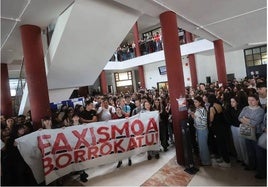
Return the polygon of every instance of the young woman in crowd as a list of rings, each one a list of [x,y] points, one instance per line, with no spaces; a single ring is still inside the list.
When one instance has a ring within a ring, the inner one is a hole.
[[[192,117],[194,120],[194,127],[196,128],[196,132],[198,145],[200,158],[201,160],[201,165],[206,166],[210,166],[211,164],[210,155],[207,142],[208,141],[208,137],[207,118],[207,112],[204,106],[204,103],[202,97],[198,96],[194,98],[195,112],[192,112],[190,113]]]
[[[80,123],[80,119],[79,114],[75,113],[72,115],[71,126],[80,125],[83,123]],[[88,174],[83,170],[81,171],[80,172],[80,179],[82,182],[86,182],[88,181],[87,176],[88,178]]]
[[[259,96],[256,94],[252,94],[248,96],[248,104],[249,106],[244,107],[241,112],[238,118],[241,123],[246,125],[250,125],[251,127],[255,129],[256,134],[256,138],[258,139],[262,133],[263,129],[261,127],[262,122],[264,118],[264,111],[260,106],[259,100]],[[256,149],[257,143],[255,140],[245,139],[248,157],[248,165],[244,168],[247,170],[255,170],[257,165],[256,164]]]
[[[198,155],[199,155],[199,151],[196,135],[196,129],[194,125],[194,119],[191,114],[195,112],[196,109],[194,103],[194,99],[193,101],[194,97],[193,99],[190,98],[186,100],[186,104],[188,111],[188,119],[190,134],[192,146],[195,154]]]
[[[234,145],[236,152],[236,158],[238,162],[242,162],[244,164],[248,164],[248,157],[246,148],[245,139],[240,136],[240,131],[239,126],[241,122],[240,122],[238,118],[240,113],[241,113],[242,109],[239,103],[239,98],[237,97],[231,97],[230,101],[230,105],[232,105],[226,109],[225,112],[225,116],[226,122],[231,128],[232,136]]]
[[[6,125],[11,131],[13,127],[15,122],[14,119],[10,118],[9,117],[6,121]]]
[[[144,106],[141,112],[144,113],[144,112],[148,112],[153,111],[153,109],[150,102],[149,101],[145,101],[144,104]],[[149,154],[147,156],[148,160],[151,160],[154,155],[156,159],[159,159],[160,157],[159,151],[150,151],[146,152]]]
[[[117,108],[116,106],[116,111],[114,115],[113,113],[112,119],[122,119],[126,118],[122,111],[122,109],[119,105]],[[128,161],[128,165],[131,166],[132,164],[131,158],[129,156]],[[120,160],[117,165],[117,168],[121,167],[122,163],[122,161]]]
[[[219,164],[217,164],[221,167],[229,167],[231,166],[230,162],[230,158],[228,150],[228,144],[227,146],[228,138],[227,140],[228,134],[228,129],[226,129],[230,127],[227,126],[224,118],[223,109],[221,105],[218,100],[217,100],[215,95],[211,94],[208,97],[208,102],[210,103],[209,114],[209,124],[214,130],[214,135],[217,148],[219,155],[223,160],[223,162],[219,161],[218,159]]]
[[[74,113],[74,109],[70,107],[69,107],[66,112],[63,118],[61,119],[63,119],[63,123],[64,127],[72,126],[71,125],[72,117]]]
[[[125,116],[122,111],[122,109],[119,105],[118,108],[117,106],[115,110],[117,111],[112,115],[112,119],[124,119],[125,117]]]
[[[165,106],[162,104],[160,99],[159,98],[155,98],[153,103],[152,108],[154,111],[158,111],[159,113],[159,124],[160,138],[161,144],[165,153],[168,149],[168,114],[165,109]]]

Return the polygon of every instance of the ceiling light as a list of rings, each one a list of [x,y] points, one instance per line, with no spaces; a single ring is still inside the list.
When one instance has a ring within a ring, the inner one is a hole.
[[[264,43],[264,41],[262,42],[256,42],[248,43],[248,46],[257,45],[263,45],[267,44],[266,40]]]

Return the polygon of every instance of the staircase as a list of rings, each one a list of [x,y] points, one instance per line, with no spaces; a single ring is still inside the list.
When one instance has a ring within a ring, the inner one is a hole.
[[[117,2],[104,0],[78,0],[58,18],[46,58],[48,70],[47,74],[48,86],[49,89],[71,88],[94,84],[94,83],[114,52],[121,43],[139,17],[141,13],[129,8],[127,8]],[[119,22],[121,26],[117,26]]]

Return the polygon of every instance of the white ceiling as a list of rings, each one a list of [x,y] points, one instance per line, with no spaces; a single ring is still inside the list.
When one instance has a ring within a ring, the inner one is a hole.
[[[160,25],[159,15],[165,11],[170,10],[176,13],[178,18],[178,26],[196,35],[211,41],[218,39],[223,39],[226,51],[249,48],[253,46],[248,44],[266,44],[267,38],[267,4],[266,0],[203,0],[201,1],[191,0],[113,0],[119,3],[139,11],[143,14],[138,20],[139,33],[161,26]],[[25,24],[31,24],[39,26],[44,29],[51,23],[68,7],[72,4],[74,0],[1,0],[1,63],[8,63],[10,68],[14,73],[19,65],[23,57],[20,34],[19,26]],[[115,20],[114,24],[117,24],[120,28],[120,23]],[[132,37],[131,31],[127,37]],[[109,16],[109,12],[103,13]],[[16,68],[10,66],[16,66]]]

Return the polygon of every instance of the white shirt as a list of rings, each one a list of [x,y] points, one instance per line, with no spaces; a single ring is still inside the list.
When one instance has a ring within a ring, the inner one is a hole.
[[[99,121],[106,121],[112,119],[112,114],[111,116],[110,109],[113,115],[115,112],[116,112],[114,107],[109,105],[108,108],[108,109],[100,107],[98,109],[97,114],[98,114],[102,113],[101,114]]]

